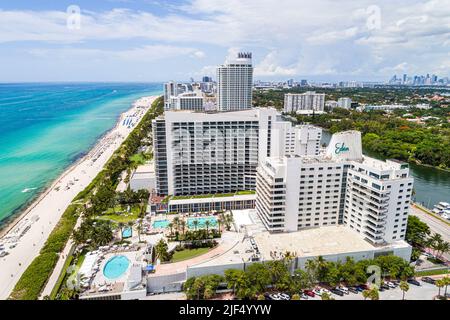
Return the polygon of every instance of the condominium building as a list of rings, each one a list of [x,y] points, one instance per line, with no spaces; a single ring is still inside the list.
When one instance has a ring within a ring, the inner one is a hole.
[[[171,97],[169,109],[165,110],[183,110],[204,111],[204,98],[200,92],[187,92],[176,96]]]
[[[164,106],[165,110],[169,110],[171,107],[171,98],[177,96],[178,92],[178,85],[176,82],[170,81],[172,82],[164,83]]]
[[[225,111],[242,110],[251,108],[252,100],[253,69],[252,62],[252,57],[251,53],[238,53],[237,57],[228,61],[217,68],[217,103],[219,111]]]
[[[318,93],[311,91],[307,91],[307,92],[300,94],[287,93],[284,97],[284,112],[288,113],[293,112],[305,110],[324,111],[325,99],[325,93]]]
[[[339,108],[350,109],[351,107],[352,100],[350,98],[344,97],[343,98],[339,98],[337,102],[337,105]]]
[[[227,193],[242,190],[254,190],[256,183],[256,166],[267,157],[289,154],[317,154],[320,146],[321,129],[310,126],[301,126],[293,128],[290,122],[283,120],[278,112],[272,108],[256,108],[232,112],[212,112],[204,113],[188,111],[166,111],[164,115],[153,121],[153,131],[156,177],[156,187],[158,195],[185,195]]]
[[[394,160],[380,161],[362,155],[360,132],[351,131],[334,134],[326,152],[317,156],[305,156],[289,155],[281,157],[269,157],[257,168],[256,201],[256,210],[266,228],[271,232],[290,232],[308,228],[344,224],[362,235],[365,239],[374,244],[390,243],[404,238],[409,205],[412,189],[413,179],[409,177],[408,165]]]

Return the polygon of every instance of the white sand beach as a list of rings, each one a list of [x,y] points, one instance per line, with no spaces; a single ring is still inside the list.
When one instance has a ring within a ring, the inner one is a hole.
[[[0,243],[10,253],[0,259],[0,299],[7,299],[10,293],[24,271],[39,253],[49,235],[70,203],[77,194],[87,187],[92,180],[101,170],[110,157],[142,118],[157,96],[141,98],[134,102],[132,108],[122,114],[116,126],[106,134],[88,154],[67,170],[18,218],[8,228],[1,238]]]

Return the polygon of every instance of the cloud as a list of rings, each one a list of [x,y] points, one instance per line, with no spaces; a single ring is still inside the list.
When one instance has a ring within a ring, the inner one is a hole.
[[[310,1],[292,0],[275,1],[269,0],[228,0],[225,5],[224,0],[190,0],[181,5],[169,4],[159,4],[167,9],[164,14],[123,8],[106,11],[89,11],[81,8],[81,28],[77,30],[67,29],[67,12],[59,11],[0,10],[0,43],[9,44],[18,42],[35,44],[31,53],[38,57],[44,49],[50,54],[58,55],[63,53],[107,59],[113,57],[125,61],[134,59],[148,61],[188,56],[199,71],[211,71],[211,66],[224,60],[224,55],[233,56],[237,50],[253,51],[256,77],[293,77],[297,75],[340,74],[356,74],[383,77],[403,63],[407,63],[407,68],[419,72],[434,72],[449,73],[448,64],[450,40],[450,0],[399,0],[395,2],[384,0],[339,1],[323,0]],[[106,49],[101,44],[115,42],[119,49]]]
[[[85,49],[73,47],[69,47],[53,49],[33,49],[29,50],[29,53],[34,56],[40,58],[49,58],[62,60],[83,58],[84,59],[113,60],[151,62],[164,59],[168,59],[181,56],[187,56],[193,58],[202,58],[204,53],[194,48],[165,45],[148,45],[124,50]]]

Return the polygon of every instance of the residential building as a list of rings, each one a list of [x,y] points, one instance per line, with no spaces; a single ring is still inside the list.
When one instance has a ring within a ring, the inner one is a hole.
[[[325,99],[325,93],[318,93],[311,91],[307,91],[307,92],[300,94],[289,93],[285,94],[284,99],[284,112],[288,113],[293,112],[304,110],[317,111],[324,111]]]
[[[257,168],[256,201],[256,210],[266,228],[271,232],[289,232],[316,227],[344,224],[355,231],[372,244],[390,243],[400,239],[404,239],[409,205],[412,189],[413,179],[409,177],[408,165],[394,160],[380,161],[362,155],[361,136],[356,130],[334,134],[326,152],[317,156],[305,156],[289,155],[281,157],[269,157]]]
[[[337,102],[339,108],[349,109],[351,108],[352,100],[350,98],[344,97],[343,98],[339,98]]]

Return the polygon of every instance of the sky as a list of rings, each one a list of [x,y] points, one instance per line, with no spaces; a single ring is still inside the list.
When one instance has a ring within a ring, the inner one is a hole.
[[[240,50],[253,52],[254,78],[264,80],[306,79],[320,81],[356,80],[361,81],[386,81],[394,74],[435,74],[441,77],[450,76],[450,0],[338,0],[178,0],[174,1],[152,0],[57,0],[0,0],[0,82],[92,81],[147,82],[199,79],[204,75],[215,76],[215,67]]]

